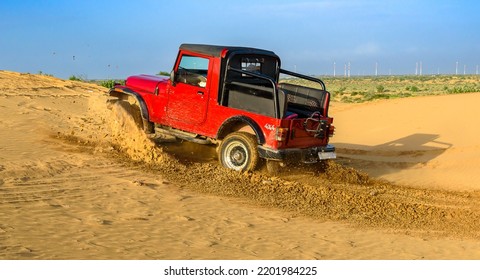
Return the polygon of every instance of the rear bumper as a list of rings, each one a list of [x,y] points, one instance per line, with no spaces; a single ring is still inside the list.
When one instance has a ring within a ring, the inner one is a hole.
[[[299,161],[307,163],[312,163],[317,162],[323,160],[332,159],[336,159],[335,147],[330,144],[326,146],[305,148],[301,149],[297,148],[276,150],[267,148],[262,146],[258,146],[259,157],[271,160],[288,161]]]

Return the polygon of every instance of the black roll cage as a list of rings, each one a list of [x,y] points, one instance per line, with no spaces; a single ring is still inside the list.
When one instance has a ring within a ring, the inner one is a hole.
[[[272,86],[273,90],[263,87],[249,84],[245,83],[241,83],[242,86],[254,89],[263,91],[272,92],[273,96],[274,106],[274,115],[276,119],[280,119],[281,117],[279,99],[278,94],[277,82],[279,79],[279,74],[284,74],[318,83],[321,87],[322,90],[326,90],[326,87],[323,81],[317,78],[282,69],[280,67],[280,59],[278,56],[274,56],[278,59],[278,69],[276,75],[277,81],[271,77],[264,74],[247,71],[240,69],[234,68],[230,66],[230,61],[233,56],[244,54],[253,54],[273,56],[269,53],[256,52],[246,51],[234,51],[229,54],[224,65],[225,65],[226,70],[223,74],[223,84],[221,88],[222,90],[220,104],[223,104],[225,91],[224,92],[227,76],[227,71],[232,71],[264,80],[268,81]],[[235,82],[231,83],[235,85]]]

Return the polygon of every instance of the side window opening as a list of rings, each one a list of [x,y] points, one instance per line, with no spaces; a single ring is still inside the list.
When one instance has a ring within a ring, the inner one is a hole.
[[[275,106],[273,94],[275,89],[272,87],[272,83],[266,79],[250,75],[247,73],[242,73],[237,71],[229,70],[226,74],[225,83],[223,89],[223,97],[222,101],[225,106],[273,117],[275,116]],[[269,77],[276,81],[277,77],[278,60],[274,57],[254,54],[241,54],[231,57],[228,63],[230,67],[244,71]]]
[[[264,58],[256,58],[242,57],[241,64],[241,68],[242,70],[256,73],[262,73],[262,66],[264,62]],[[242,74],[242,77],[251,77],[245,74]]]
[[[204,88],[205,86],[206,88],[208,71],[209,60],[206,58],[184,55],[181,59],[177,72],[175,79],[176,82],[183,83]]]

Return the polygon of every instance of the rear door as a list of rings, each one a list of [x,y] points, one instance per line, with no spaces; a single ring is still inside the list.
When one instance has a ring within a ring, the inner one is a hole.
[[[191,124],[201,124],[205,121],[206,116],[209,92],[210,87],[208,77],[210,62],[208,58],[188,55],[183,54],[180,58],[177,68],[175,70],[175,86],[171,87],[168,94],[167,113],[168,117],[176,121]]]

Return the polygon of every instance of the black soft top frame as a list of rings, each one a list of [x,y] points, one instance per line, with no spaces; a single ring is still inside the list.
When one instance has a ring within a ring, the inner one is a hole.
[[[182,44],[180,47],[181,50],[185,50],[199,53],[215,57],[221,57],[223,51],[226,49],[230,52],[237,52],[257,54],[273,56],[278,57],[274,52],[262,49],[252,48],[248,47],[226,46],[211,45],[197,44]]]

